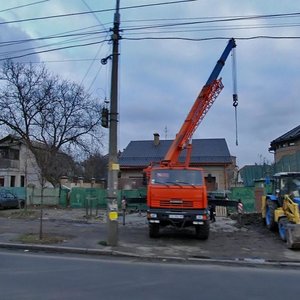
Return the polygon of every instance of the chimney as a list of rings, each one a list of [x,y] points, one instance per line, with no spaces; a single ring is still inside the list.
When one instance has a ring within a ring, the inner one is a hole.
[[[154,135],[154,145],[157,146],[160,144],[160,138],[159,140],[160,135],[157,133],[152,134]]]

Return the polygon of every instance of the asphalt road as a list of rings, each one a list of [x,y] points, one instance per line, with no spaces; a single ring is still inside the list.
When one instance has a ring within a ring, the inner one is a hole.
[[[181,263],[177,264],[165,262],[158,263],[142,262],[135,260],[126,260],[80,256],[50,255],[37,253],[9,251],[0,251],[0,274],[1,300],[31,299],[46,300],[60,299],[64,300],[95,299],[156,299],[198,299],[231,299],[273,299],[297,299],[299,294],[299,270],[283,269],[272,269],[202,265],[185,264]]]

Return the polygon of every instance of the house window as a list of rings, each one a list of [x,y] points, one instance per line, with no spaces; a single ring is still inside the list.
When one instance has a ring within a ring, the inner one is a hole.
[[[9,152],[9,159],[15,160],[19,160],[19,150],[14,149],[10,149]]]
[[[0,186],[3,187],[4,185],[4,177],[0,177]]]
[[[19,150],[15,149],[10,149],[6,147],[1,147],[0,150],[0,158],[15,160],[19,160]]]
[[[1,146],[0,151],[0,158],[8,158],[8,149],[6,148],[2,148]]]
[[[11,176],[10,187],[15,187],[15,176]]]
[[[25,176],[23,175],[22,174],[20,179],[21,187],[24,187],[25,185]]]

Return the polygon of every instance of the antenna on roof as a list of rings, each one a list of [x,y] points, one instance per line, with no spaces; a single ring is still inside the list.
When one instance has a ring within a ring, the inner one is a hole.
[[[168,131],[167,126],[165,126],[165,141],[167,139],[167,135]]]

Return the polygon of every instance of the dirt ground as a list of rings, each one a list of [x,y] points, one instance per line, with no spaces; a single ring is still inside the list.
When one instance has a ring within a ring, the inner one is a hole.
[[[278,234],[269,231],[263,225],[259,214],[245,214],[243,221],[243,227],[238,226],[235,217],[217,217],[216,222],[211,224],[209,238],[205,241],[200,241],[195,238],[194,230],[188,229],[175,230],[171,227],[167,227],[162,230],[159,238],[155,239],[149,238],[146,214],[144,212],[127,214],[125,226],[121,216],[119,222],[119,244],[113,250],[145,256],[163,256],[224,259],[238,260],[243,259],[269,261],[300,261],[300,251],[287,249],[285,243],[280,240]],[[44,208],[43,213],[43,224],[45,233],[62,237],[60,245],[67,247],[85,247],[91,249],[109,249],[105,244],[107,228],[105,211],[88,211],[81,209]],[[0,210],[0,242],[20,242],[20,235],[38,233],[40,212],[40,208],[33,208],[26,210]]]

